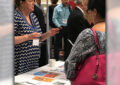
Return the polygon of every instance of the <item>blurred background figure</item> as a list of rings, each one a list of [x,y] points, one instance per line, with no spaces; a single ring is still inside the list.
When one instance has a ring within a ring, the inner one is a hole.
[[[90,69],[86,70],[86,73],[80,73],[83,74],[84,78],[83,78],[84,80],[82,81],[82,77],[78,74],[81,72],[82,68],[86,67],[86,63],[85,63],[88,58],[93,56],[96,55],[96,51],[98,50],[100,54],[101,55],[106,54],[106,44],[105,27],[105,0],[88,0],[87,10],[87,14],[90,19],[89,20],[94,23],[95,23],[93,27],[92,28],[93,29],[97,32],[96,33],[99,45],[99,48],[97,48],[96,43],[95,45],[93,30],[92,32],[91,28],[88,28],[82,31],[78,36],[74,44],[69,56],[65,62],[65,72],[67,76],[67,78],[71,80],[72,84],[73,85],[105,85],[105,76],[106,78],[105,71],[105,63],[103,64],[102,65],[103,68],[98,67],[98,70],[101,74],[100,69],[103,73],[102,74],[97,76],[98,79],[96,80],[92,80],[92,82],[86,82],[86,76],[92,76],[87,79],[90,80],[91,80],[93,74],[90,73],[89,70]],[[104,62],[105,60],[105,58],[101,58],[103,59]],[[99,63],[102,63],[102,61],[99,61]],[[100,56],[99,59],[100,60],[101,60]],[[90,62],[89,59],[88,61]],[[87,72],[88,70],[88,74]],[[96,68],[95,69],[96,71]]]
[[[75,2],[76,0],[69,0],[68,3],[72,8],[72,10],[76,7],[76,3]]]
[[[51,1],[51,5],[49,5],[49,24],[50,28],[53,28],[57,27],[57,25],[56,27],[52,20],[54,8],[57,6],[58,0],[49,0]],[[50,54],[53,58],[54,56],[54,46],[55,42],[54,44],[55,40],[55,37],[52,37],[50,41],[51,41],[50,47],[51,51],[51,54]]]
[[[58,28],[49,30],[48,32],[44,33],[42,31],[40,27],[39,21],[38,20],[35,14],[33,13],[34,9],[35,0],[15,0],[16,10],[15,8],[14,15],[14,34],[15,50],[14,64],[15,68],[14,66],[15,73],[14,74],[16,75],[27,72],[39,67],[39,62],[42,62],[40,61],[39,61],[40,55],[40,51],[39,42],[46,40],[49,37],[54,35],[59,32],[57,31],[59,30]]]
[[[88,0],[76,0],[76,4],[77,4],[73,11],[71,13],[68,19],[67,25],[68,31],[68,39],[74,44],[75,41],[80,32],[87,28],[91,27],[90,26],[88,22],[84,17],[85,13],[87,9],[87,4]],[[72,47],[71,43],[70,43],[66,46],[69,46],[66,48],[70,48],[68,50],[69,53]]]
[[[41,0],[35,0],[36,3],[34,4],[37,6],[41,9],[44,14],[44,9],[41,3]]]
[[[36,16],[37,17],[41,28],[43,32],[46,32],[46,27],[44,15],[44,10],[42,5],[41,4],[41,0],[36,0],[34,7],[34,12]]]
[[[56,27],[52,20],[54,8],[57,6],[58,0],[51,0],[51,5],[49,7],[49,23],[50,27],[54,28],[57,27],[57,25]]]
[[[38,19],[42,32],[45,33],[46,31],[46,26],[45,19],[44,14],[45,16],[43,6],[41,4],[41,0],[36,0],[36,2],[34,6],[34,12],[36,16]],[[41,50],[41,54],[39,55],[41,55],[40,60],[42,62],[38,62],[41,63],[38,65],[42,66],[47,64],[48,63],[48,59],[47,48],[47,42],[45,41],[41,43],[40,46]]]
[[[67,21],[70,14],[70,9],[68,5],[68,0],[61,0],[62,2],[62,3],[58,5],[54,8],[53,17],[53,23],[58,27],[61,29],[59,33],[59,34],[56,35],[55,42],[54,55],[57,61],[58,59],[59,61],[59,51],[61,46],[62,38],[64,38],[63,42],[64,40],[64,45],[62,42],[62,47],[64,47],[64,61],[66,59],[68,55],[67,54],[67,47],[66,47],[68,43],[67,38]]]

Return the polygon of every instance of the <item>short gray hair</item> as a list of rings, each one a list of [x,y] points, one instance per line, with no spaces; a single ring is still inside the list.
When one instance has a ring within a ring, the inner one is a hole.
[[[76,4],[82,4],[80,3],[84,0],[75,0]]]

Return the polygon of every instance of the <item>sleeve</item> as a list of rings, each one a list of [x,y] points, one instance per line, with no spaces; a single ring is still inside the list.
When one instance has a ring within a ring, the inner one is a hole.
[[[58,27],[60,27],[61,26],[58,21],[59,14],[58,13],[57,8],[55,8],[53,12],[53,16],[52,19],[54,24]]]
[[[41,28],[44,34],[46,31],[46,26],[44,18],[44,14],[43,14],[42,10],[35,5],[34,8],[34,12],[39,22]]]
[[[65,72],[67,76],[68,79],[71,79],[76,77],[75,70],[76,72],[76,66],[77,66],[83,63],[87,57],[90,57],[88,55],[93,52],[95,52],[96,49],[94,41],[94,37],[92,31],[89,29],[85,29],[87,30],[82,31],[79,35],[73,47],[72,48],[71,52],[70,53],[70,54],[65,62]]]

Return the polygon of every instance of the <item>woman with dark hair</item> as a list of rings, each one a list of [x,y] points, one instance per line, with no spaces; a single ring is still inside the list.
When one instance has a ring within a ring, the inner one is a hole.
[[[86,29],[81,32],[78,37],[74,44],[72,49],[69,55],[69,56],[65,62],[65,72],[67,76],[67,78],[71,80],[72,81],[72,85],[101,85],[105,85],[105,78],[101,77],[99,78],[103,80],[104,81],[102,81],[98,84],[92,84],[86,80],[86,82],[82,82],[82,84],[81,84],[80,80],[81,81],[78,77],[78,73],[82,70],[82,65],[83,67],[86,60],[87,59],[92,56],[96,55],[96,51],[99,50],[100,55],[104,54],[106,53],[105,48],[106,50],[105,43],[106,40],[105,35],[105,0],[88,0],[88,3],[87,16],[89,19],[89,21],[94,23],[94,27],[93,25],[92,29],[96,30],[96,34],[98,39],[99,45],[99,49],[98,49],[94,40],[94,35],[93,31],[89,28]],[[78,69],[78,66],[81,66],[81,70],[77,70],[80,71],[78,72],[75,71]],[[87,73],[82,74],[85,76],[86,76]],[[89,70],[85,71],[89,73]],[[105,77],[104,73],[103,75],[100,75]],[[90,74],[88,75],[92,75],[94,74]],[[105,67],[104,65],[103,69]],[[98,69],[100,69],[99,67]],[[92,76],[91,77],[92,79]]]
[[[15,73],[16,75],[19,74],[32,70],[39,67],[40,50],[39,45],[39,41],[43,41],[47,39],[49,37],[54,35],[59,32],[57,31],[59,30],[58,28],[52,29],[47,32],[42,34],[42,31],[39,24],[38,20],[33,12],[34,10],[34,6],[35,0],[15,0],[16,10],[15,8],[14,15],[14,31],[15,39],[14,37],[15,45]]]

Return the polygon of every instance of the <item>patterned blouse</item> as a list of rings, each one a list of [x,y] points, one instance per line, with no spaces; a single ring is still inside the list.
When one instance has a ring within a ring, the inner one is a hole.
[[[15,75],[23,73],[29,71],[38,67],[39,67],[40,50],[39,46],[33,46],[32,44],[33,40],[29,40],[27,41],[26,41],[22,43],[15,45],[15,58],[14,63],[15,61],[14,65],[15,63]],[[15,36],[19,36],[32,33],[36,31],[37,32],[42,33],[41,30],[39,23],[35,15],[33,14],[35,13],[31,13],[30,15],[30,19],[32,23],[32,25],[29,25],[27,21],[23,15],[21,11],[15,10],[14,15],[14,34]]]
[[[87,29],[81,32],[76,40],[77,41],[73,44],[75,45],[73,46],[69,56],[65,62],[65,72],[67,76],[68,79],[72,79],[76,77],[77,74],[75,72],[77,68],[75,67],[81,64],[82,65],[84,63],[85,59],[89,57],[90,56],[92,56],[96,54],[96,48],[94,40],[94,36],[92,31],[91,29]],[[98,39],[100,47],[99,52],[100,50],[100,54],[104,54],[105,52],[105,33],[103,32],[96,32]]]

